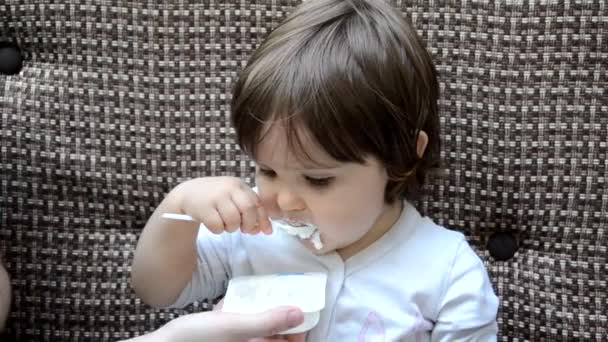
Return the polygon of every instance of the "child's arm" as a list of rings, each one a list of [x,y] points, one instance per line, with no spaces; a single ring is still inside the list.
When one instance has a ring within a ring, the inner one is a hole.
[[[135,292],[144,302],[156,307],[165,307],[173,304],[191,279],[197,265],[196,235],[201,222],[213,233],[233,232],[240,228],[243,232],[256,234],[261,231],[271,233],[270,224],[256,194],[244,183],[235,177],[209,177],[191,180],[180,184],[168,194],[152,215],[144,228],[137,245],[132,266],[131,281]],[[161,218],[163,213],[180,213],[192,216],[196,222],[177,221]]]
[[[467,243],[463,241],[459,247],[455,261],[448,279],[445,292],[441,301],[437,320],[432,332],[432,341],[497,341],[497,325],[496,318],[498,307],[498,299],[495,295],[486,270],[483,263]]]

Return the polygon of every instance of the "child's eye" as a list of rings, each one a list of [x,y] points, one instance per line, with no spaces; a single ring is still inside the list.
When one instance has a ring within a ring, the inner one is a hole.
[[[259,168],[258,171],[260,174],[266,177],[273,178],[277,175],[276,174],[273,170],[266,169],[263,169]]]
[[[335,177],[317,178],[316,178],[305,176],[306,181],[312,186],[317,187],[325,187],[329,185],[330,185],[334,178]]]

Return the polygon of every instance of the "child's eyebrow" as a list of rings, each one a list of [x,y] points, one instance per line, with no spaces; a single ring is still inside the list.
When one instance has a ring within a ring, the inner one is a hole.
[[[301,172],[308,171],[331,171],[339,169],[345,166],[341,164],[326,165],[318,164],[317,165],[304,167],[293,168],[292,170]],[[274,169],[273,168],[263,163],[259,162],[256,161],[256,164],[262,168],[270,169]]]

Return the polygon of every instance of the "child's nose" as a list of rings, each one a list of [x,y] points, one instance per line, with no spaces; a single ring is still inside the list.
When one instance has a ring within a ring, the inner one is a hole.
[[[297,211],[305,209],[304,201],[292,191],[288,189],[284,188],[285,189],[280,189],[277,193],[277,204],[280,210],[284,213],[292,211]]]

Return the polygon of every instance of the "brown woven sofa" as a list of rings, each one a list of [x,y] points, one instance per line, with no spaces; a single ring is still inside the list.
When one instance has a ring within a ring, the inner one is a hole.
[[[196,176],[230,174],[252,180],[252,163],[237,150],[228,117],[231,85],[258,42],[300,1],[293,0],[63,1],[0,0],[0,252],[12,277],[13,304],[4,341],[112,341],[141,334],[186,311],[153,310],[140,302],[129,287],[130,263],[139,232],[164,194],[179,182]],[[464,232],[487,265],[501,303],[499,314],[500,341],[599,341],[608,339],[607,255],[608,248],[608,5],[604,0],[556,1],[434,1],[396,1],[416,25],[431,51],[440,75],[444,179],[429,188],[421,209],[444,225]],[[206,309],[205,303],[186,308],[190,311]]]

